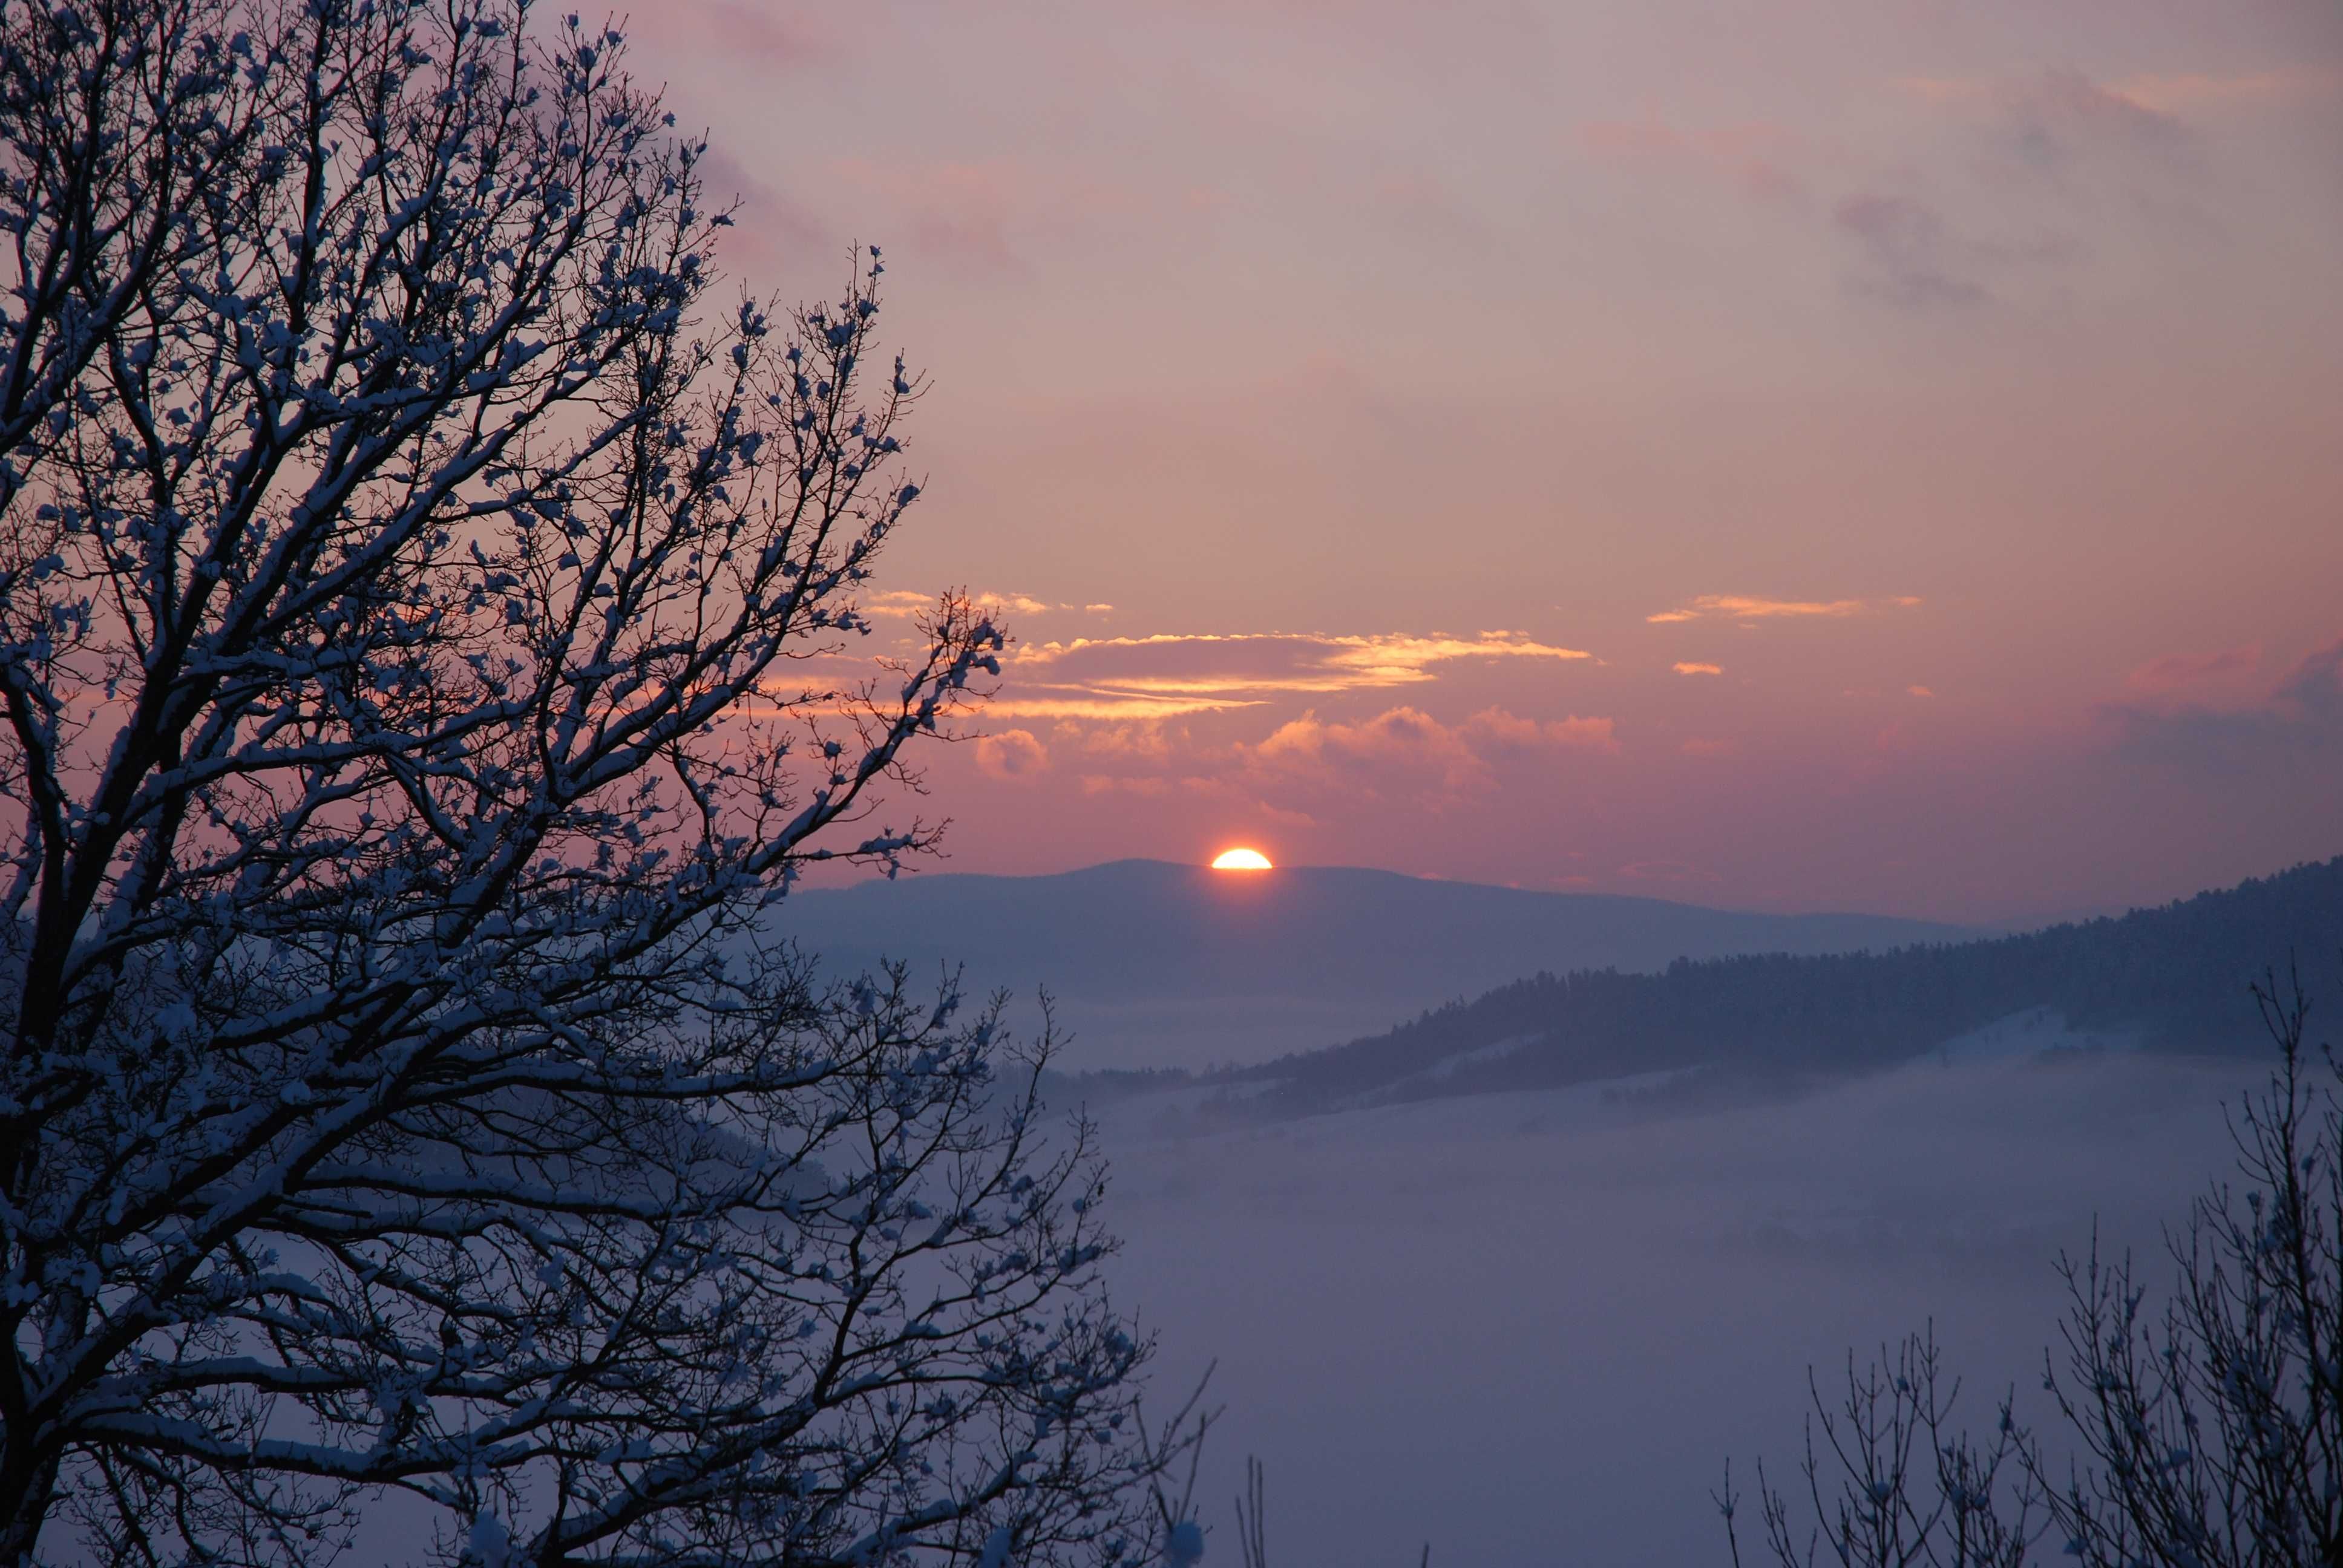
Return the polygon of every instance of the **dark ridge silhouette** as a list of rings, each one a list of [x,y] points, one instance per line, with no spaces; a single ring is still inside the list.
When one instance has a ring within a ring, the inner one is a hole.
[[[1346,1105],[1502,1090],[1554,1087],[1673,1069],[1721,1069],[1774,1075],[1838,1071],[1904,1060],[2028,1009],[2057,1013],[2072,1030],[2127,1034],[2149,1050],[2224,1052],[2254,1050],[2262,1039],[2248,985],[2292,952],[2309,971],[2329,966],[2343,949],[2343,857],[2147,910],[1997,939],[1825,956],[1771,954],[1678,960],[1650,975],[1599,968],[1542,973],[1428,1012],[1385,1033],[1222,1075],[1243,1103],[1261,1114],[1299,1114]]]

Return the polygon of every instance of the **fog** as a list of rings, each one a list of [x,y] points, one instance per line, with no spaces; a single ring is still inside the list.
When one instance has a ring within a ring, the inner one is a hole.
[[[1845,1353],[1934,1322],[1952,1369],[1971,1378],[1961,1407],[1981,1429],[2002,1386],[2016,1383],[2020,1417],[2041,1412],[2040,1372],[2062,1301],[2055,1255],[2091,1242],[2148,1249],[2230,1157],[2221,1106],[2260,1081],[2260,1064],[2071,1050],[2003,1059],[1936,1060],[1853,1081],[1723,1106],[1586,1089],[1438,1101],[1183,1138],[1165,1133],[1167,1095],[1121,1101],[1097,1111],[1112,1167],[1111,1219],[1127,1241],[1112,1274],[1119,1298],[1161,1335],[1157,1402],[1166,1403],[1215,1361],[1208,1403],[1221,1405],[1198,1488],[1217,1561],[1239,1561],[1231,1506],[1249,1452],[1266,1463],[1268,1544],[1273,1568],[1413,1565],[1427,1541],[1434,1565],[1722,1563],[1724,1543],[1707,1494],[1730,1454],[1739,1482],[1760,1455],[1786,1481],[1798,1453],[1808,1364],[1843,1372]]]

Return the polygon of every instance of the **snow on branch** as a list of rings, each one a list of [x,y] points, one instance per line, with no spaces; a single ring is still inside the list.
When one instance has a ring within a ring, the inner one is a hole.
[[[1045,1139],[1034,1085],[1049,1039],[1013,1054],[995,1008],[912,993],[900,971],[839,984],[793,947],[786,893],[803,866],[835,859],[891,869],[935,842],[934,824],[887,815],[919,783],[910,762],[998,675],[1003,629],[950,595],[881,678],[833,690],[795,678],[869,633],[858,600],[924,483],[905,465],[920,378],[880,342],[881,254],[857,252],[836,299],[800,307],[722,297],[699,143],[625,74],[619,33],[508,1],[26,0],[0,15],[0,1008],[9,1051],[0,1087],[0,1565],[80,1548],[119,1561],[295,1563],[329,1556],[376,1496],[403,1491],[434,1509],[447,1562],[634,1563],[1150,1560],[1169,1529],[1140,1500],[1193,1429],[1143,1430],[1134,1402],[1146,1351],[1105,1302],[1099,1167],[1081,1129]]]

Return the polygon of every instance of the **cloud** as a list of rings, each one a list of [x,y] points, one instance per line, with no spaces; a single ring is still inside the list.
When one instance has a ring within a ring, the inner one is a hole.
[[[2033,77],[2008,84],[1999,95],[1999,105],[2021,152],[2032,161],[2054,164],[2072,156],[2077,145],[2116,146],[2163,157],[2180,149],[2188,137],[2186,125],[2176,116],[2119,89],[2100,85],[2073,67],[2052,67]]]
[[[2137,84],[2107,85],[2071,66],[2057,65],[2022,75],[1958,78],[1916,78],[1906,82],[1907,89],[1932,105],[1984,117],[2001,144],[2026,164],[2046,173],[2087,154],[2110,152],[2168,158],[2183,150],[2191,137],[2187,126],[2174,111],[2169,88],[2161,99]]]
[[[1124,763],[1167,764],[1176,749],[1188,748],[1191,738],[1183,726],[1177,732],[1161,723],[1138,722],[1110,724],[1060,723],[1054,738],[1062,746],[1074,748],[1088,755],[1116,759]]]
[[[1461,660],[1510,659],[1578,661],[1592,657],[1583,650],[1550,646],[1513,632],[1486,632],[1473,638],[1405,635],[1342,636],[1310,634],[1163,635],[1052,642],[1025,650],[1015,658],[1014,677],[1030,690],[1070,693],[1096,701],[1188,701],[1222,707],[1271,694],[1325,694],[1405,686],[1434,680],[1433,667]]]
[[[2136,75],[2112,85],[2112,90],[2137,106],[2175,116],[2186,109],[2221,107],[2257,107],[2343,95],[2343,67],[2328,65],[2307,65],[2235,74],[2194,73]]]
[[[2144,694],[2163,695],[2226,683],[2235,678],[2251,674],[2258,668],[2263,649],[2257,643],[2204,653],[2179,653],[2162,656],[2130,671],[2126,679],[2127,688]]]
[[[1484,759],[1562,749],[1580,749],[1612,753],[1620,749],[1612,718],[1571,716],[1562,719],[1539,721],[1515,716],[1494,706],[1473,714],[1461,728],[1472,747]]]
[[[1678,661],[1672,667],[1676,674],[1689,676],[1715,676],[1723,674],[1722,667],[1713,663],[1684,661]]]
[[[1932,689],[1925,685],[1915,684],[1907,687],[1907,694],[1916,699],[1933,699],[1936,695]]]
[[[2217,708],[2201,703],[2139,702],[2114,706],[2103,710],[2117,725],[2118,753],[2133,759],[2227,777],[2267,772],[2273,764],[2343,754],[2343,640],[2310,654],[2263,697],[2246,707]]]
[[[934,609],[939,603],[939,593],[896,589],[866,596],[859,607],[865,617],[893,618],[910,618]],[[979,591],[967,596],[973,604],[990,612],[1022,615],[1036,615],[1068,607],[1057,606],[1022,593]]]
[[[1619,749],[1611,718],[1574,716],[1559,720],[1536,721],[1492,706],[1452,727],[1413,707],[1402,705],[1355,723],[1328,722],[1309,712],[1282,726],[1242,755],[1247,770],[1266,785],[1302,785],[1380,798],[1415,798],[1435,806],[1482,791],[1493,783],[1493,768],[1502,762],[1569,750],[1610,754]]]
[[[1007,719],[1150,722],[1217,711],[1263,706],[1265,699],[1129,693],[1103,693],[1039,697],[1007,696],[987,699],[983,710],[988,716]]]
[[[976,744],[976,758],[979,769],[988,776],[1001,780],[1027,778],[1046,770],[1051,763],[1046,747],[1031,732],[1022,729],[1015,729],[980,738]]]
[[[1855,290],[1905,309],[1917,311],[1973,306],[1989,297],[1983,285],[1961,274],[1961,264],[1970,258],[1970,248],[1950,235],[1937,212],[1913,197],[1866,191],[1845,197],[1833,210],[1835,227],[1856,242],[1865,266],[1851,280]]]
[[[865,596],[859,607],[863,616],[890,618],[910,618],[936,608],[939,596],[931,593],[898,589]]]
[[[1703,595],[1676,608],[1647,616],[1647,623],[1663,624],[1707,619],[1731,619],[1745,621],[1776,618],[1844,618],[1875,613],[1885,609],[1916,608],[1923,602],[1918,597],[1900,596],[1877,599],[1841,599],[1826,601],[1795,601],[1741,596]],[[1691,673],[1679,664],[1680,672]]]
[[[1327,723],[1308,713],[1280,727],[1251,751],[1253,760],[1269,769],[1379,793],[1393,780],[1427,773],[1438,775],[1448,789],[1466,789],[1483,767],[1462,734],[1413,707],[1399,707],[1355,724]]]

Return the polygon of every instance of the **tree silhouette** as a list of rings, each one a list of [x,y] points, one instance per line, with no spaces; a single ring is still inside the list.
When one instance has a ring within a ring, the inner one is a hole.
[[[879,816],[881,788],[916,784],[904,757],[996,672],[1002,631],[961,598],[940,598],[914,651],[863,681],[840,674],[862,584],[919,489],[900,463],[917,377],[876,346],[880,254],[858,256],[835,302],[784,312],[749,297],[721,308],[699,144],[620,70],[621,37],[573,17],[544,27],[516,0],[29,0],[0,9],[0,773],[10,837],[1,926],[0,1563],[81,1552],[112,1563],[322,1563],[384,1498],[447,1560],[490,1565],[883,1563],[921,1550],[988,1563],[1151,1557],[1176,1523],[1148,1487],[1187,1428],[1143,1429],[1134,1380],[1148,1351],[1103,1298],[1099,1170],[1083,1131],[1043,1143],[1031,1085],[1048,1038],[1020,1047],[951,983],[917,996],[900,972],[828,983],[786,942],[788,888],[812,861],[893,865],[934,832]]]
[[[1759,1479],[1765,1551],[1777,1563],[1998,1565],[2074,1559],[2088,1568],[2268,1568],[2343,1561],[2343,1104],[2335,1089],[2343,1069],[2331,1050],[2308,1048],[2308,1003],[2298,980],[2268,977],[2253,992],[2280,1059],[2266,1089],[2242,1101],[2230,1117],[2242,1191],[2222,1183],[2199,1197],[2168,1244],[2177,1283],[2158,1312],[2139,1266],[2089,1251],[2059,1260],[2069,1299],[2058,1352],[2046,1358],[2043,1378],[2063,1452],[2017,1425],[2005,1400],[1995,1438],[1983,1445],[1951,1430],[1933,1340],[1916,1337],[1859,1374],[1850,1360],[1845,1409],[1830,1413],[1816,1392],[1828,1459],[1807,1445],[1808,1517],[1802,1532],[1789,1501]],[[1738,1563],[1737,1505],[1729,1476],[1717,1502]]]

